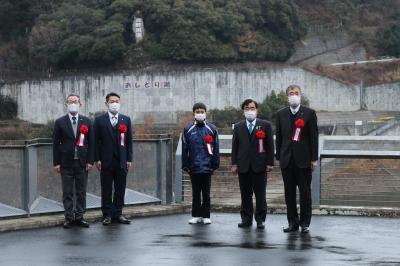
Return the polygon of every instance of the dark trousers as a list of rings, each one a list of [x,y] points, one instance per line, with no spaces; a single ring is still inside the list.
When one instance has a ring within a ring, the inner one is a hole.
[[[310,168],[299,168],[296,164],[292,155],[288,167],[281,169],[284,183],[285,198],[287,209],[287,217],[289,225],[298,226],[309,226],[310,224],[312,212],[311,187],[312,173]],[[299,218],[297,210],[296,187],[300,188],[299,189],[300,199],[300,220]]]
[[[210,196],[211,178],[211,174],[207,173],[201,173],[197,174],[192,174],[190,175],[192,187],[192,217],[210,218]]]
[[[241,211],[240,211],[242,222],[252,222],[253,216],[253,212],[256,222],[264,222],[266,218],[267,211],[266,194],[266,172],[258,173],[254,173],[251,169],[246,173],[239,173],[239,181],[241,196]],[[253,192],[256,199],[256,209],[255,214],[253,207]]]
[[[106,169],[101,168],[101,206],[102,212],[104,217],[118,218],[122,213],[122,209],[124,205],[124,201],[126,185],[127,168],[121,168],[119,160],[113,159],[111,165]],[[112,193],[114,188],[114,194]]]
[[[79,160],[74,160],[71,167],[61,167],[62,189],[63,197],[62,195],[63,204],[65,212],[65,219],[72,221],[82,219],[86,209],[86,196],[87,178],[88,174],[85,169],[85,168],[81,166]],[[74,197],[75,199],[75,207],[74,204]]]

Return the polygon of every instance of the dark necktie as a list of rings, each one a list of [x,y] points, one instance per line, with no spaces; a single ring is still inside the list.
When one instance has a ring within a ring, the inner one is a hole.
[[[117,118],[118,117],[114,116],[112,118],[112,126],[114,127],[117,123]]]
[[[253,131],[253,124],[251,123],[249,123],[248,128],[249,134],[251,135]]]

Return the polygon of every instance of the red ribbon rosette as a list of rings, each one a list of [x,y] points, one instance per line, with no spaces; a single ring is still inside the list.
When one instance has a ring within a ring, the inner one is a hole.
[[[266,136],[266,135],[265,131],[261,130],[257,130],[255,135],[258,140],[258,151],[259,153],[263,153],[265,152],[264,143],[264,139]]]
[[[126,139],[125,135],[127,132],[127,126],[125,124],[121,124],[119,127],[120,137],[120,144],[121,146],[125,146]]]
[[[211,144],[213,143],[213,137],[210,135],[206,135],[204,138],[204,140],[207,146],[207,150],[210,155],[213,155],[213,148]]]
[[[301,134],[302,130],[303,126],[304,128],[305,123],[303,119],[297,119],[295,122],[295,132],[293,133],[292,140],[297,142],[298,140],[299,142]]]
[[[262,130],[258,130],[256,133],[257,140],[258,139],[264,139],[266,135],[264,131]]]
[[[297,119],[295,122],[295,127],[298,128],[303,128],[305,123],[303,119]]]
[[[81,125],[80,129],[80,133],[81,133],[86,135],[89,131],[89,129],[87,125]]]
[[[87,135],[89,131],[89,127],[86,125],[81,125],[79,129],[80,134],[79,137],[77,144],[77,145],[82,147],[83,145],[84,147],[84,140],[86,135]]]

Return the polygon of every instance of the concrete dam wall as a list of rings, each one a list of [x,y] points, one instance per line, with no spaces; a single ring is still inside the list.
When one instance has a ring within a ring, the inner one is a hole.
[[[245,70],[224,70],[211,68],[194,70],[156,71],[124,71],[106,74],[83,75],[41,80],[33,80],[3,84],[0,88],[0,94],[9,95],[16,99],[19,105],[18,115],[20,119],[38,123],[44,123],[65,113],[63,102],[66,96],[71,93],[80,94],[83,105],[81,112],[87,115],[106,110],[105,103],[105,95],[112,91],[120,93],[122,102],[121,112],[131,116],[136,122],[140,122],[145,114],[152,114],[157,123],[167,123],[176,122],[178,111],[190,111],[193,103],[200,101],[205,103],[208,107],[221,109],[231,106],[238,107],[245,98],[253,98],[260,102],[273,91],[281,91],[291,84],[297,84],[302,87],[305,95],[310,101],[310,106],[316,110],[335,111],[349,111],[358,110],[363,106],[371,110],[378,110],[399,111],[398,106],[395,102],[400,92],[400,83],[375,86],[371,88],[363,88],[342,83],[329,78],[317,75],[297,67],[284,66],[265,69]]]

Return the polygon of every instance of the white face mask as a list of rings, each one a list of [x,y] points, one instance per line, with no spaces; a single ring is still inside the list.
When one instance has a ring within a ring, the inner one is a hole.
[[[74,104],[68,104],[67,107],[69,113],[78,113],[80,105],[78,104],[72,103]]]
[[[198,121],[201,122],[205,121],[206,117],[206,113],[195,113],[194,117],[196,118],[194,119]]]
[[[245,117],[248,121],[252,121],[256,118],[257,114],[257,111],[245,111],[244,113]]]
[[[288,96],[288,101],[290,106],[295,107],[296,107],[300,104],[301,100],[301,97],[298,95],[292,95]]]
[[[112,103],[108,105],[109,109],[110,112],[113,113],[118,113],[120,108],[120,103]]]

